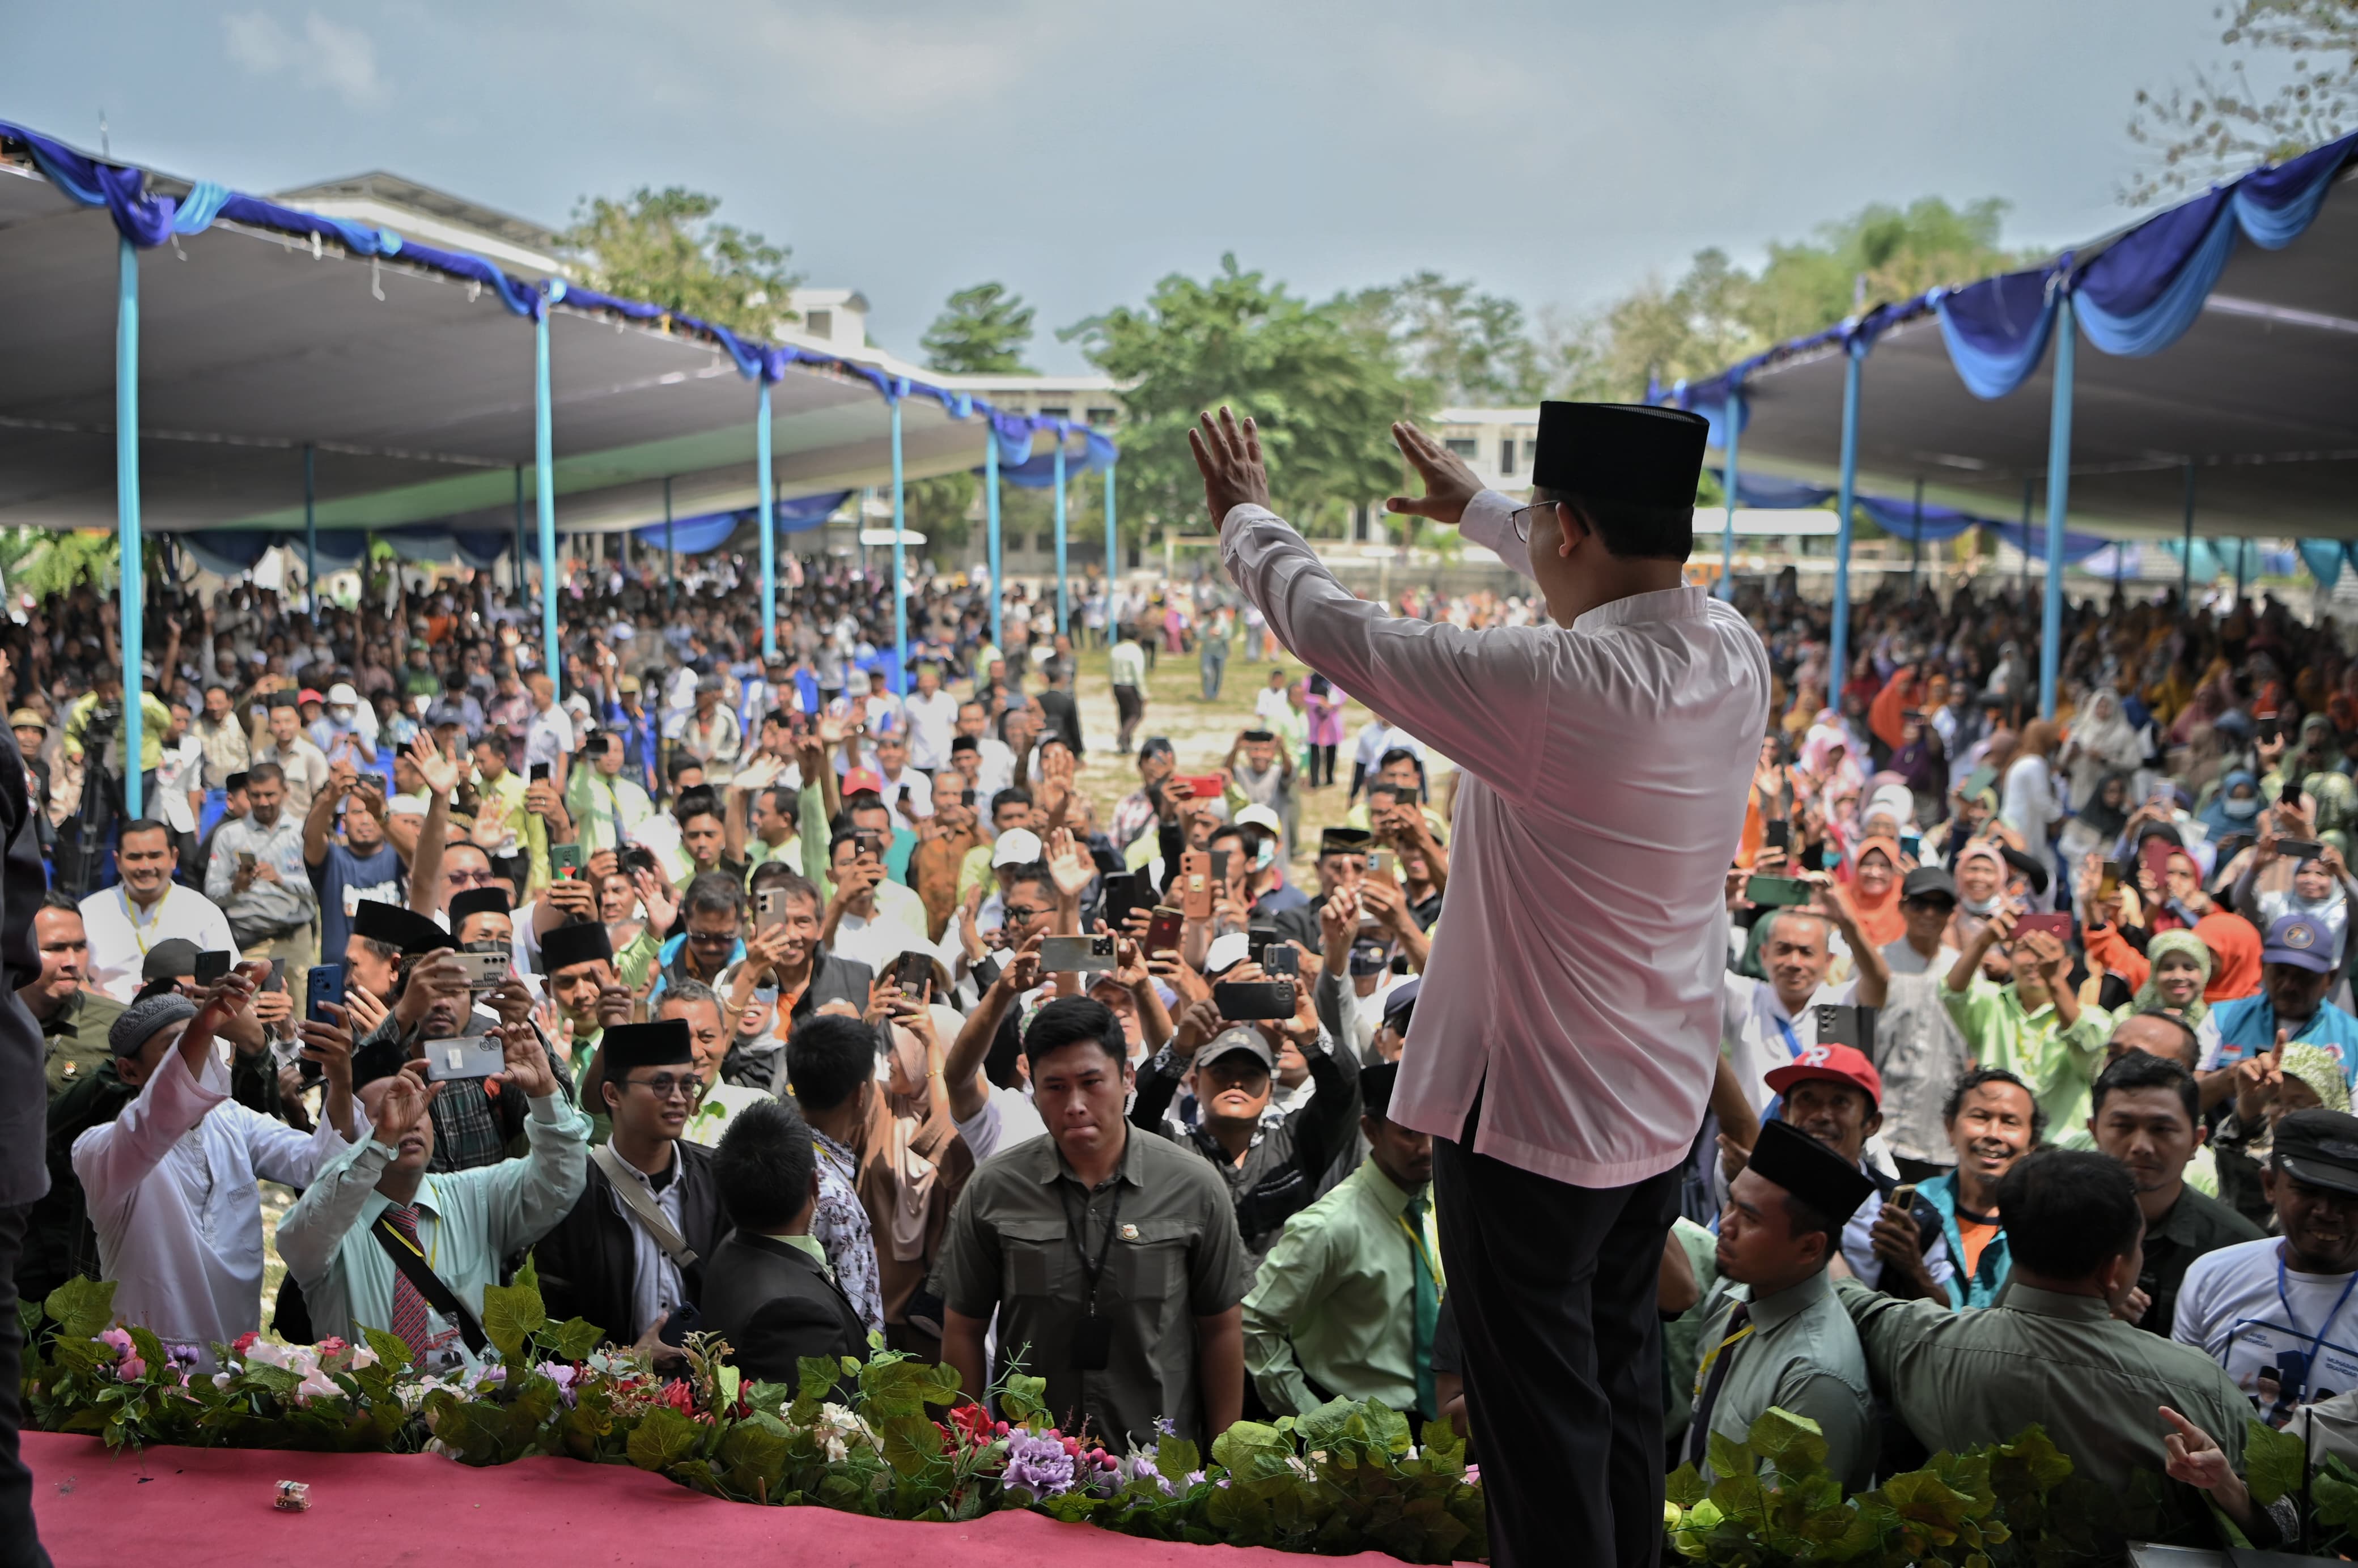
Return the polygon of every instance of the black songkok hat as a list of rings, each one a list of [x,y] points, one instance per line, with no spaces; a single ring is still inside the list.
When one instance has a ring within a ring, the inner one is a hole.
[[[449,935],[432,919],[398,905],[374,899],[362,899],[355,904],[352,928],[354,935],[395,946],[403,957],[415,957],[455,945]]]
[[[600,1036],[598,1049],[604,1080],[619,1085],[633,1068],[690,1064],[693,1059],[691,1026],[683,1019],[670,1019],[649,1022],[608,1026]]]
[[[1780,1187],[1838,1226],[1844,1224],[1876,1187],[1866,1173],[1804,1132],[1779,1119],[1764,1122],[1748,1162],[1748,1168],[1763,1179]]]
[[[473,886],[455,892],[449,900],[449,915],[454,933],[466,918],[475,914],[488,912],[504,914],[512,914],[512,903],[507,891],[502,886]]]
[[[613,953],[608,931],[603,924],[592,921],[563,925],[551,929],[541,938],[541,972],[551,976],[567,968],[597,959],[612,960]]]
[[[1693,413],[1646,406],[1548,401],[1541,404],[1531,480],[1534,486],[1589,499],[1644,506],[1693,507],[1706,443],[1707,421]]]

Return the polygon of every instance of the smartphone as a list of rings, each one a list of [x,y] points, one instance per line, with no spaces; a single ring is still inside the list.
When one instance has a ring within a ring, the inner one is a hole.
[[[286,990],[285,973],[285,958],[274,957],[269,962],[269,976],[260,989],[276,991]]]
[[[236,861],[239,871],[250,874],[255,870],[257,862],[255,855],[252,851],[241,850],[236,852]]]
[[[2045,932],[2068,946],[2073,919],[2066,914],[2028,914],[2018,916],[2015,924],[2015,938],[2017,942],[2023,935],[2035,931]]]
[[[2290,777],[2282,784],[2279,794],[2279,806],[2299,809],[2302,803],[2302,790],[2299,779]]]
[[[773,888],[762,890],[754,894],[755,931],[759,933],[782,925],[785,914],[786,894],[785,890]]]
[[[2099,902],[2109,901],[2118,893],[2122,881],[2123,866],[2120,862],[2109,860],[2102,862],[2097,892]]]
[[[504,1070],[504,1052],[500,1039],[486,1035],[426,1041],[423,1049],[429,1082],[475,1080],[494,1076]]]
[[[1183,775],[1177,780],[1188,787],[1189,798],[1198,800],[1219,800],[1225,795],[1225,782],[1217,775]]]
[[[1798,857],[1798,865],[1802,870],[1810,871],[1824,871],[1825,845],[1822,842],[1813,842],[1804,846]]]
[[[1814,891],[1811,884],[1793,878],[1755,875],[1747,879],[1744,896],[1754,904],[1768,907],[1786,907],[1808,904],[1813,900]]]
[[[1062,973],[1108,970],[1115,968],[1115,937],[1109,933],[1073,936],[1048,936],[1043,940],[1040,954],[1043,973]]]
[[[1764,823],[1762,848],[1768,850],[1790,851],[1791,836],[1791,825],[1789,819],[1780,818]]]
[[[1259,960],[1264,974],[1272,978],[1299,976],[1301,951],[1290,943],[1277,942],[1265,948]]]
[[[1875,1010],[1867,1007],[1836,1004],[1821,1004],[1815,1008],[1816,1039],[1820,1045],[1840,1044],[1848,1046],[1871,1058],[1873,1054]]]
[[[858,854],[882,859],[883,852],[883,842],[881,835],[872,830],[863,829],[855,831],[855,842]]]
[[[662,1343],[676,1347],[684,1346],[687,1336],[703,1329],[705,1325],[696,1303],[682,1303],[670,1311],[664,1321],[658,1336]]]
[[[903,952],[896,961],[895,977],[899,987],[904,995],[912,999],[919,998],[936,979],[934,960],[924,953]]]
[[[1153,909],[1145,941],[1145,950],[1150,954],[1178,951],[1184,918],[1183,910],[1158,904]]]
[[[1100,916],[1109,927],[1117,931],[1123,929],[1137,901],[1137,878],[1134,872],[1123,871],[1104,873],[1101,878],[1102,893]]]
[[[2319,840],[2288,839],[2277,839],[2276,846],[2277,854],[2291,860],[2296,864],[2321,858],[2322,847]]]
[[[1212,986],[1212,1000],[1225,1021],[1232,1022],[1286,1019],[1293,1015],[1295,1009],[1295,988],[1293,979],[1240,982],[1222,981]]]
[[[1920,833],[1909,832],[1903,835],[1899,841],[1903,855],[1909,859],[1920,861],[1921,856],[1921,840]]]
[[[1379,881],[1389,887],[1397,887],[1396,871],[1396,852],[1388,849],[1373,849],[1368,852],[1366,874],[1368,880]]]
[[[343,967],[338,963],[324,963],[311,967],[308,974],[304,1017],[311,1022],[332,1022],[324,1009],[331,1005],[341,1008],[344,1001],[345,988]]]
[[[571,880],[579,878],[584,866],[585,859],[579,844],[550,845],[548,851],[552,875],[556,880]]]
[[[230,971],[235,961],[235,954],[227,950],[200,951],[196,957],[193,978],[195,985],[208,987],[218,984]]]
[[[1217,884],[1225,885],[1228,879],[1228,871],[1232,851],[1225,849],[1209,850],[1211,880]]]
[[[1247,934],[1249,960],[1257,963],[1260,962],[1266,950],[1280,941],[1278,929],[1272,923],[1253,922],[1249,925]]]
[[[2139,852],[2139,858],[2151,881],[2155,892],[2167,894],[2167,877],[2168,863],[2172,856],[2182,851],[2164,838],[2158,836],[2146,839]]]
[[[1211,857],[1206,851],[1188,850],[1182,853],[1180,882],[1182,893],[1181,910],[1187,918],[1199,920],[1209,919],[1213,913],[1213,890],[1211,877]]]
[[[1903,1183],[1897,1184],[1885,1200],[1887,1206],[1898,1208],[1900,1212],[1912,1214],[1912,1206],[1916,1197],[1917,1186],[1912,1183]]]
[[[544,783],[551,781],[551,764],[544,762],[536,762],[529,764],[528,776],[528,783]]]
[[[467,974],[470,990],[476,993],[488,992],[504,983],[513,971],[511,952],[507,944],[492,944],[485,949],[459,952],[455,957]]]

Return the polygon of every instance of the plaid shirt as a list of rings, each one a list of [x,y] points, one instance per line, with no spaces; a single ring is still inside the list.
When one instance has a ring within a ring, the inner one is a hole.
[[[857,1193],[858,1162],[849,1148],[814,1129],[811,1133],[818,1157],[819,1193],[810,1225],[810,1234],[821,1242],[838,1283],[871,1334],[881,1334],[884,1327],[879,1269],[869,1216]]]
[[[428,1108],[434,1129],[435,1146],[427,1169],[435,1173],[449,1173],[492,1165],[508,1157],[508,1147],[521,1130],[525,1106],[519,1099],[510,1116],[503,1117],[501,1103],[487,1090],[487,1079],[447,1080]],[[385,1054],[387,1061],[406,1060],[416,1037],[404,1040],[391,1016],[355,1046],[355,1059],[371,1051]],[[579,1101],[574,1082],[562,1062],[551,1052],[546,1057],[568,1102]],[[495,1021],[480,1012],[469,1021],[469,1028],[481,1032]]]

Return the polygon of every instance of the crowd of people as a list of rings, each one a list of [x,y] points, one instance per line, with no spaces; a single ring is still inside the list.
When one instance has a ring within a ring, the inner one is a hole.
[[[481,1294],[531,1254],[551,1306],[669,1366],[690,1333],[718,1334],[750,1377],[793,1377],[797,1357],[901,1349],[949,1363],[976,1397],[1020,1364],[1065,1423],[1120,1444],[1360,1397],[1465,1426],[1460,1335],[1442,1263],[1433,1139],[1388,1117],[1447,899],[1459,775],[1405,720],[1345,718],[1354,693],[1278,660],[1276,628],[1216,585],[1082,586],[1069,640],[1046,593],[925,577],[907,600],[914,674],[895,691],[889,588],[835,561],[791,562],[773,651],[725,558],[669,583],[616,564],[575,572],[563,592],[563,670],[541,667],[535,614],[485,577],[372,580],[360,605],[308,611],[266,590],[152,589],[138,758],[125,757],[116,605],[85,587],[0,628],[33,839],[49,864],[20,1000],[45,1041],[47,1195],[30,1207],[14,1285],[28,1303],[80,1273],[117,1281],[116,1311],[176,1344],[395,1332],[429,1367],[480,1357]],[[2067,615],[2058,713],[2038,716],[2036,606],[2010,589],[1877,594],[1857,608],[1850,669],[1828,670],[1828,614],[1783,579],[1736,595],[1768,658],[1770,712],[1725,888],[1726,946],[1716,1074],[1660,1264],[1660,1366],[1638,1371],[1664,1412],[1666,1468],[1777,1405],[1817,1420],[1847,1484],[2042,1422],[2085,1476],[2168,1473],[2265,1535],[2234,1474],[2248,1411],[2281,1425],[2358,1399],[2358,1166],[2349,835],[2358,824],[2358,676],[2337,631],[2266,599],[2218,615],[2115,597]],[[1153,660],[1195,654],[1210,699],[1231,650],[1268,673],[1226,758],[1191,774],[1149,718]],[[1537,600],[1409,593],[1391,610],[1465,632],[1536,624]],[[1083,731],[1076,642],[1103,647],[1118,732]],[[297,1193],[274,1236],[286,1275],[265,1324],[261,1179]],[[1303,828],[1304,798],[1334,787],[1349,806],[1339,827]],[[1647,890],[1632,882],[1624,946],[1641,948]]]

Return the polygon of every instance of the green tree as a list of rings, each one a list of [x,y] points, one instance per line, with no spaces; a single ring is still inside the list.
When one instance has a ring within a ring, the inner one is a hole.
[[[1034,310],[996,281],[953,292],[942,311],[919,340],[929,368],[955,374],[1034,373],[1022,362],[1023,350],[1033,336]]]
[[[1429,269],[1416,273],[1396,284],[1362,290],[1347,297],[1347,308],[1392,343],[1404,373],[1416,386],[1420,401],[1433,406],[1520,405],[1535,401],[1546,386],[1539,347],[1530,335],[1521,307],[1510,299],[1477,292],[1470,282],[1447,280]]]
[[[573,224],[557,236],[558,247],[578,265],[590,286],[624,297],[644,300],[757,338],[771,335],[780,321],[795,319],[786,297],[801,278],[788,268],[789,249],[769,243],[762,234],[712,220],[721,201],[716,197],[673,185],[659,191],[644,186],[622,201],[598,196],[577,204]]]
[[[945,568],[962,557],[971,529],[969,514],[979,492],[980,481],[973,472],[956,472],[909,482],[904,488],[904,511],[911,528],[926,535],[926,548]]]
[[[1150,524],[1203,525],[1202,484],[1188,450],[1187,433],[1198,413],[1225,405],[1257,420],[1271,467],[1274,503],[1306,529],[1320,511],[1377,501],[1398,484],[1401,464],[1388,434],[1390,421],[1417,412],[1414,391],[1398,369],[1392,343],[1345,298],[1315,305],[1239,266],[1231,254],[1203,281],[1174,274],[1158,283],[1142,307],[1113,309],[1062,331],[1099,370],[1128,384],[1118,487],[1123,527],[1134,538]]]
[[[2136,92],[2128,133],[2151,158],[2124,187],[2123,200],[2138,205],[2204,187],[2264,161],[2281,159],[2343,135],[2358,118],[2358,0],[2239,0],[2212,13],[2224,24],[2220,41],[2228,53],[2221,63],[2194,72],[2191,83]]]

